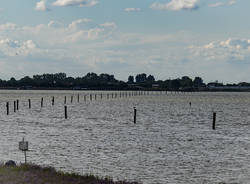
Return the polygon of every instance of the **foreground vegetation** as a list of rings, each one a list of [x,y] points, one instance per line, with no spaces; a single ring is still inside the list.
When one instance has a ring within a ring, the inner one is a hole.
[[[3,184],[139,184],[136,182],[131,182],[121,181],[115,182],[111,180],[113,179],[107,178],[100,178],[96,176],[90,175],[81,176],[77,174],[73,174],[61,172],[56,171],[54,168],[48,167],[43,167],[31,164],[23,164],[19,166],[15,166],[11,167],[2,165],[0,167],[0,183]]]

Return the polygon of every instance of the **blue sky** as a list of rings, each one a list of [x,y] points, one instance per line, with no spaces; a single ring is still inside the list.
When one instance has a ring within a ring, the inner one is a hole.
[[[64,72],[71,76],[82,76],[89,72],[114,74],[118,79],[127,80],[127,76],[144,72],[148,74],[152,74],[158,79],[166,79],[180,77],[187,75],[191,77],[200,76],[207,82],[218,80],[222,82],[250,82],[250,24],[248,24],[250,1],[244,0],[27,0],[23,1],[17,0],[1,1],[0,12],[0,78],[7,79],[13,76],[19,78],[28,75],[47,73]]]

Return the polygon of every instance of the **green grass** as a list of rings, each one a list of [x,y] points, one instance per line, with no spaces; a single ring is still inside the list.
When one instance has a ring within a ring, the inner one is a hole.
[[[100,177],[89,174],[82,176],[78,174],[74,173],[69,173],[58,171],[51,167],[43,167],[33,164],[24,164],[14,167],[10,167],[4,166],[4,164],[0,165],[0,183],[3,184],[139,184],[136,182],[131,182],[121,181],[115,182],[109,177],[102,178]]]

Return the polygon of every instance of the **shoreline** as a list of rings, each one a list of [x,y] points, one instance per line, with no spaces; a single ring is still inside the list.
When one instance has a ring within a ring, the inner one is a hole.
[[[56,171],[56,169],[52,167],[45,167],[30,163],[26,164],[22,164],[14,166],[7,166],[3,164],[0,165],[0,183],[3,184],[10,184],[8,183],[15,184],[23,183],[28,184],[44,184],[42,183],[51,184],[142,184],[137,182],[119,181],[113,181],[111,177],[101,177],[90,174],[81,175],[76,173],[71,173],[59,171]]]

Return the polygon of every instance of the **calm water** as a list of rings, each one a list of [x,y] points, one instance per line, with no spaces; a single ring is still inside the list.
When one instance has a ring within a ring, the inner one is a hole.
[[[249,183],[250,177],[250,93],[197,93],[175,94],[152,94],[148,96],[140,96],[124,98],[111,99],[104,95],[102,100],[97,94],[97,100],[89,101],[89,95],[86,102],[84,102],[84,95],[106,93],[104,92],[80,92],[80,103],[76,102],[77,91],[0,91],[0,146],[1,144],[0,155],[2,161],[12,159],[20,162],[24,160],[23,153],[18,150],[18,142],[24,137],[29,143],[28,161],[38,164],[53,166],[60,170],[78,172],[82,174],[91,173],[103,176],[111,176],[115,179],[124,180],[139,181],[145,184],[180,184],[193,183],[197,184],[206,183]],[[217,131],[212,130],[212,111],[217,111]],[[68,119],[64,119],[64,95],[67,95]],[[18,113],[13,113],[13,102],[16,98],[20,100]],[[137,107],[137,124],[133,123],[133,106]],[[6,116],[6,101],[10,101],[10,115]],[[44,108],[40,107],[40,98],[44,97]],[[51,96],[55,96],[55,106],[51,105]],[[28,109],[28,98],[32,100],[32,108]],[[70,95],[74,95],[74,100],[71,105],[70,101]],[[191,101],[193,106],[188,106]]]

